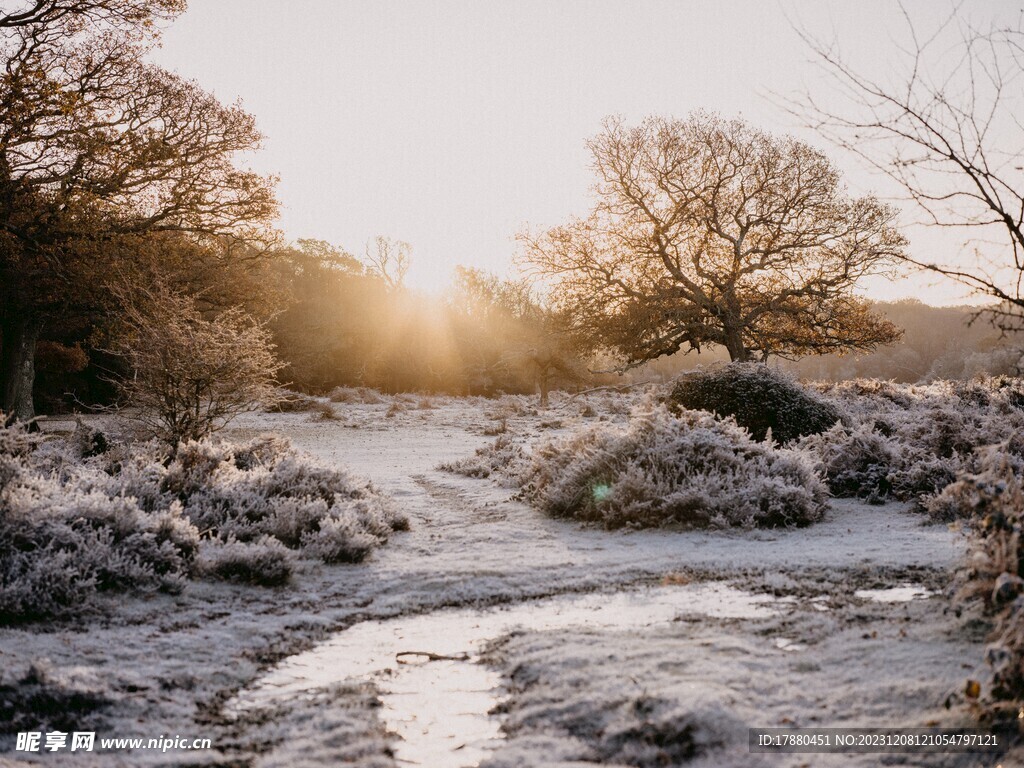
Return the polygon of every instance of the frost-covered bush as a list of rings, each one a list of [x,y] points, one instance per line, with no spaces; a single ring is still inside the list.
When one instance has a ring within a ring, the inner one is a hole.
[[[237,447],[227,443],[207,441],[184,443],[162,473],[142,475],[134,472],[131,477],[141,482],[131,484],[131,491],[158,502],[179,501],[184,514],[206,535],[224,541],[252,542],[269,535],[290,548],[300,548],[326,525],[336,540],[346,530],[354,536],[352,551],[368,552],[367,539],[375,546],[385,542],[392,531],[407,529],[408,521],[369,482],[354,477],[344,470],[321,465],[292,449],[287,441],[270,435]]]
[[[205,438],[223,427],[236,416],[273,403],[279,395],[275,374],[284,366],[275,359],[270,331],[266,324],[248,315],[241,307],[232,307],[213,316],[201,312],[194,298],[160,285],[150,291],[135,285],[121,292],[122,305],[112,346],[122,357],[130,373],[118,383],[124,399],[134,407],[126,413],[147,436],[162,440],[173,449],[183,441]]]
[[[959,574],[961,583],[960,598],[981,598],[988,612],[994,618],[994,628],[985,655],[992,669],[991,695],[995,702],[1012,702],[1010,713],[1015,723],[1024,700],[1024,463],[1018,455],[1007,453],[1004,445],[983,451],[981,472],[961,476],[929,503],[941,509],[944,517],[972,517],[972,540],[966,568]]]
[[[352,518],[326,517],[320,521],[318,526],[303,533],[300,540],[302,546],[306,551],[327,563],[336,563],[345,562],[352,563],[361,562],[379,542],[376,536],[361,528],[358,521]]]
[[[174,502],[157,511],[146,511],[130,496],[104,493],[75,474],[64,476],[43,472],[32,464],[32,442],[18,426],[0,429],[0,548],[0,623],[68,614],[85,607],[96,592],[130,590],[178,592],[189,574],[199,543],[199,533]]]
[[[546,441],[534,449],[521,479],[527,500],[551,515],[595,522],[610,528],[673,526],[773,526],[806,524],[822,518],[827,493],[804,454],[753,440],[746,430],[703,411],[672,412],[665,404],[645,406],[634,412],[626,426],[594,425],[567,436]]]
[[[508,432],[500,433],[494,442],[478,449],[473,456],[440,464],[437,469],[475,478],[486,478],[497,472],[508,477],[514,477],[523,467],[524,453],[521,445]]]
[[[1005,378],[967,382],[941,382],[920,386],[865,380],[845,382],[824,388],[824,396],[836,401],[847,417],[824,434],[806,436],[798,445],[815,456],[832,492],[840,496],[856,496],[879,502],[892,498],[914,501],[923,507],[929,497],[943,490],[959,475],[979,471],[979,448],[1008,440],[1024,430],[1024,415],[1021,382]],[[1006,450],[1024,457],[1024,446],[1013,441]]]
[[[271,537],[267,536],[253,542],[242,542],[231,539],[217,547],[210,549],[200,562],[200,567],[204,573],[221,580],[268,587],[281,586],[290,581],[294,568],[293,553],[279,541]]]
[[[385,402],[385,400],[380,393],[375,390],[364,387],[352,388],[354,387],[335,387],[327,396],[332,402],[339,403],[366,404],[379,404]]]
[[[278,412],[290,413],[313,412],[321,408],[325,403],[318,398],[298,392],[283,391],[278,395],[279,399],[273,404],[272,409]]]
[[[182,443],[171,458],[161,443],[110,446],[98,456],[82,458],[76,437],[66,444],[51,440],[44,443],[18,427],[0,429],[0,623],[68,614],[89,604],[96,593],[114,591],[180,591],[188,577],[197,573],[255,584],[284,584],[291,572],[291,550],[299,550],[328,562],[357,562],[408,523],[373,486],[339,469],[326,467],[295,451],[285,439],[269,436],[239,446],[208,440]],[[201,548],[203,568],[195,567]]]
[[[803,387],[784,374],[765,365],[753,363],[741,364],[735,363],[707,369],[699,369],[680,378],[670,394],[670,401],[682,409],[708,411],[724,418],[731,417],[761,442],[770,431],[773,440],[784,444],[802,436],[824,432],[840,421],[841,415],[837,408]]]
[[[312,413],[314,414],[314,420],[325,421],[331,421],[336,420],[340,417],[329,402],[322,402],[312,409]]]

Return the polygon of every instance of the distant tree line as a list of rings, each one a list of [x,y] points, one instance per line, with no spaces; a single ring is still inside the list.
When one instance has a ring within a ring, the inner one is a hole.
[[[524,280],[504,280],[475,268],[457,267],[453,287],[442,297],[426,297],[407,288],[401,278],[404,271],[390,272],[387,254],[409,253],[388,238],[377,238],[364,261],[321,240],[304,240],[275,254],[273,265],[286,307],[271,323],[279,356],[285,365],[280,378],[294,387],[309,392],[325,392],[337,386],[366,386],[389,392],[416,390],[487,395],[503,392],[527,392],[584,379],[584,349],[561,330],[561,324]],[[399,266],[397,255],[390,263]]]
[[[978,316],[978,306],[934,307],[913,299],[891,302],[870,302],[870,310],[904,331],[901,340],[871,352],[841,355],[832,354],[779,362],[782,367],[805,379],[838,381],[856,378],[874,378],[902,383],[916,383],[942,379],[970,379],[978,374],[1024,376],[1024,334],[1017,332],[1002,332]],[[640,374],[659,379],[670,379],[685,370],[729,359],[725,350],[712,348],[697,355],[677,355],[650,363]]]

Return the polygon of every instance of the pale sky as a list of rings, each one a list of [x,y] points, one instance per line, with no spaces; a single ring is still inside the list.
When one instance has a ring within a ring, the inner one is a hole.
[[[634,123],[650,113],[682,117],[696,108],[742,117],[770,132],[792,133],[824,149],[844,171],[851,192],[891,193],[885,181],[862,170],[857,161],[813,136],[768,97],[814,86],[819,73],[786,15],[817,35],[838,38],[853,60],[882,73],[896,55],[891,31],[902,28],[899,7],[893,0],[691,2],[680,0],[190,0],[190,10],[167,30],[155,61],[200,83],[224,101],[242,100],[266,136],[264,149],[250,163],[259,170],[280,175],[281,228],[288,238],[320,237],[361,256],[366,242],[378,233],[410,242],[414,252],[409,284],[431,291],[445,287],[456,264],[479,266],[504,275],[513,274],[514,235],[525,226],[548,227],[588,212],[592,180],[585,140],[597,132],[605,115],[621,114]],[[965,295],[964,289],[921,276],[864,286],[871,297],[886,299],[914,296],[933,303],[954,303]],[[913,227],[907,230],[914,254],[956,254],[961,248],[962,235]],[[1019,13],[1019,2],[976,2],[962,6],[977,18]],[[917,19],[948,13],[949,5],[930,0],[904,4]]]

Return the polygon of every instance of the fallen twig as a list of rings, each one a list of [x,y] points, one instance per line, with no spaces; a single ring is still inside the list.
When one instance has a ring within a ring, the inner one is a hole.
[[[404,651],[396,654],[396,660],[400,663],[409,663],[402,661],[402,657],[412,656],[423,657],[430,661],[439,661],[443,660],[460,661],[466,661],[470,658],[468,654],[464,653],[456,655],[450,655],[438,654],[430,652],[416,651]]]

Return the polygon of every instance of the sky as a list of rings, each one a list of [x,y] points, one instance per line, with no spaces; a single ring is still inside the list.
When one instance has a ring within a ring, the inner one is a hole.
[[[369,239],[382,234],[412,244],[411,286],[437,292],[449,282],[455,264],[478,266],[505,276],[515,275],[516,232],[553,226],[589,211],[593,178],[584,141],[598,132],[603,118],[617,113],[634,123],[651,114],[683,117],[696,108],[739,116],[770,132],[794,134],[826,151],[837,162],[852,193],[892,196],[894,187],[804,128],[772,95],[790,96],[809,88],[821,96],[822,75],[792,27],[795,22],[815,36],[838,40],[851,60],[875,74],[885,74],[897,55],[898,31],[906,27],[895,1],[728,0],[709,2],[677,0],[317,0],[190,0],[188,11],[168,28],[154,60],[212,90],[222,101],[239,101],[254,115],[265,136],[264,148],[248,161],[255,169],[280,176],[281,228],[287,238],[323,238],[361,257]],[[880,299],[915,297],[937,305],[961,302],[966,290],[923,274],[897,280],[875,279],[863,287],[867,296]],[[913,226],[907,229],[914,255],[954,257],[964,249],[962,234]],[[911,17],[925,22],[952,7],[935,0],[914,0],[903,5]],[[963,12],[982,15],[1019,13],[1019,3],[966,1]]]

